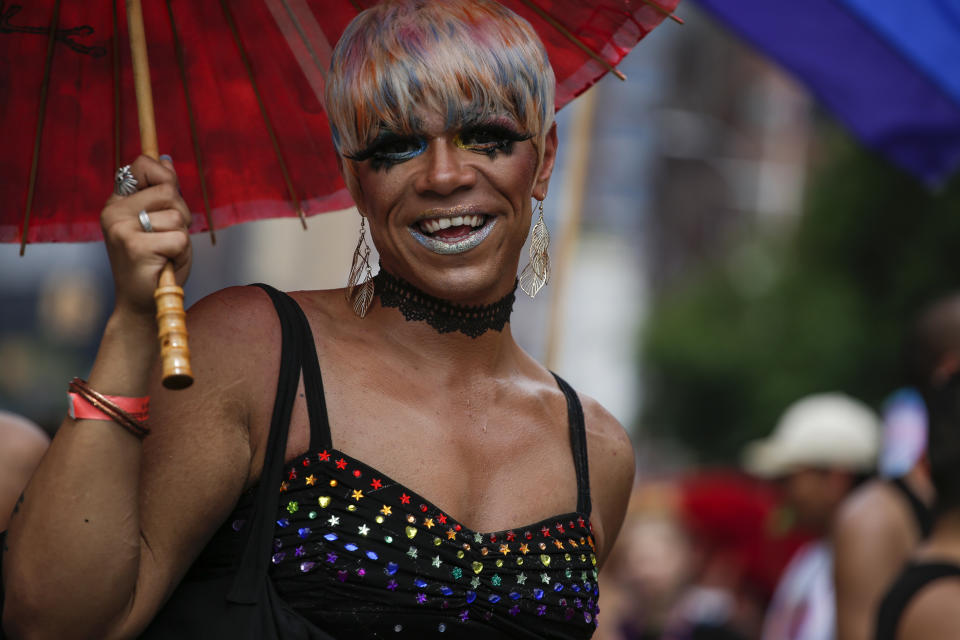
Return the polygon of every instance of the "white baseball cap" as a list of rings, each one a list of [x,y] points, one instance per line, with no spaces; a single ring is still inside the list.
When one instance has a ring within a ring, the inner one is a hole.
[[[782,476],[798,468],[809,467],[839,469],[866,473],[875,467],[879,448],[880,436],[880,422],[878,416],[867,405],[845,394],[834,392],[810,395],[791,404],[784,413],[769,437],[749,443],[743,453],[743,466],[748,472],[765,477]]]

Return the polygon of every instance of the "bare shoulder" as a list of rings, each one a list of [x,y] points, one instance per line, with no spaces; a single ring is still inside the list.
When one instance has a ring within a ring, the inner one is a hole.
[[[960,627],[960,609],[957,605],[960,600],[960,579],[950,578],[934,581],[922,589],[914,598],[905,610],[896,636],[898,640],[954,640],[957,636],[957,631]]]
[[[201,332],[202,338],[214,341],[235,341],[237,336],[231,332],[239,331],[243,334],[256,335],[269,328],[279,331],[279,325],[274,308],[268,295],[261,288],[253,286],[235,286],[219,290],[201,299],[190,308],[188,314],[189,330]]]
[[[842,532],[848,531],[857,533],[875,530],[879,527],[885,530],[901,521],[905,514],[901,501],[887,482],[880,480],[871,480],[856,490],[842,503],[836,518],[836,530]]]
[[[42,454],[49,444],[50,438],[39,426],[26,418],[10,412],[0,410],[0,442],[4,443],[4,452],[10,454],[11,459],[38,451]]]
[[[585,394],[578,393],[583,407],[587,436],[587,443],[593,511],[592,518],[600,563],[605,559],[621,527],[633,485],[635,470],[635,452],[628,433],[615,417],[598,402]]]
[[[841,506],[834,521],[833,535],[835,544],[852,547],[850,549],[863,548],[864,543],[873,550],[883,546],[886,552],[896,554],[895,561],[902,561],[912,548],[911,531],[910,527],[911,517],[901,499],[887,482],[880,480],[872,480],[859,488],[847,498]]]

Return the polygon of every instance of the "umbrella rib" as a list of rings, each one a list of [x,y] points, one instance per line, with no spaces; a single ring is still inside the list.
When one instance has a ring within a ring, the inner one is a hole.
[[[228,5],[228,0],[220,0],[221,6],[238,48],[252,88],[256,98],[269,136],[288,190],[304,229],[306,229],[306,221],[300,200],[297,196],[293,186],[292,180],[283,157],[281,149],[260,91],[255,78],[248,54],[243,45],[231,11]]]
[[[170,0],[166,0],[166,4],[170,21],[176,60],[184,92],[191,138],[196,161],[198,174],[206,219],[212,244],[216,244],[216,238],[205,176],[205,166],[199,140],[195,115],[187,79],[183,48],[180,41]]]
[[[610,72],[621,80],[626,80],[626,76],[612,65],[598,53],[589,47],[576,36],[549,14],[531,0],[520,0],[523,4],[532,10],[572,43],[604,66]]]
[[[46,104],[50,80],[50,75],[56,39],[56,32],[59,16],[61,1],[56,0],[48,33],[48,39],[47,50],[44,65],[44,74],[42,82],[37,127],[34,143],[33,154],[28,185],[27,199],[21,234],[20,256],[24,255],[27,242],[29,225],[32,209],[39,159],[39,155],[44,125]]]
[[[120,86],[120,55],[119,32],[119,22],[117,6],[117,0],[113,0],[113,34],[112,38],[113,48],[112,53],[113,77],[114,131],[114,167],[121,167],[121,146],[120,142],[121,134]]]
[[[282,5],[302,42],[307,50],[313,62],[326,81],[327,68],[322,64],[314,47],[304,30],[303,26],[287,0],[281,0]]]
[[[667,9],[654,2],[651,0],[640,0],[645,4],[652,7],[667,17],[671,19],[681,25],[685,24],[683,20]]]

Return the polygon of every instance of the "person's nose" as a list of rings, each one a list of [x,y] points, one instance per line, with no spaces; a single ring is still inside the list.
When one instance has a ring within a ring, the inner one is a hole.
[[[425,168],[416,179],[415,187],[422,193],[432,193],[443,196],[449,195],[460,189],[472,187],[476,181],[476,175],[475,170],[465,156],[467,152],[457,147],[450,139],[440,138],[431,141],[425,154],[427,162]]]

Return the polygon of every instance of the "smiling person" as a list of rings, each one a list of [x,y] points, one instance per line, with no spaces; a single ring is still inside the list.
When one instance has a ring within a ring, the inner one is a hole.
[[[199,302],[187,315],[196,383],[185,391],[166,391],[159,385],[152,293],[161,267],[173,259],[180,283],[190,270],[189,209],[178,195],[173,164],[141,157],[130,168],[139,191],[110,199],[101,217],[116,284],[116,303],[88,382],[73,384],[75,413],[64,421],[10,526],[4,572],[6,629],[15,637],[298,637],[431,637],[447,631],[460,638],[587,638],[593,633],[597,611],[597,573],[621,525],[634,474],[633,449],[622,427],[594,401],[579,394],[521,350],[510,333],[510,316],[517,283],[534,294],[546,278],[542,213],[538,211],[531,266],[520,271],[521,252],[538,202],[545,198],[556,154],[554,79],[543,48],[529,24],[493,1],[461,0],[439,3],[397,0],[364,11],[348,28],[335,50],[325,96],[341,170],[380,255],[382,269],[372,280],[361,237],[347,290],[283,293],[255,286],[225,289]],[[149,394],[150,434],[132,413]]]

